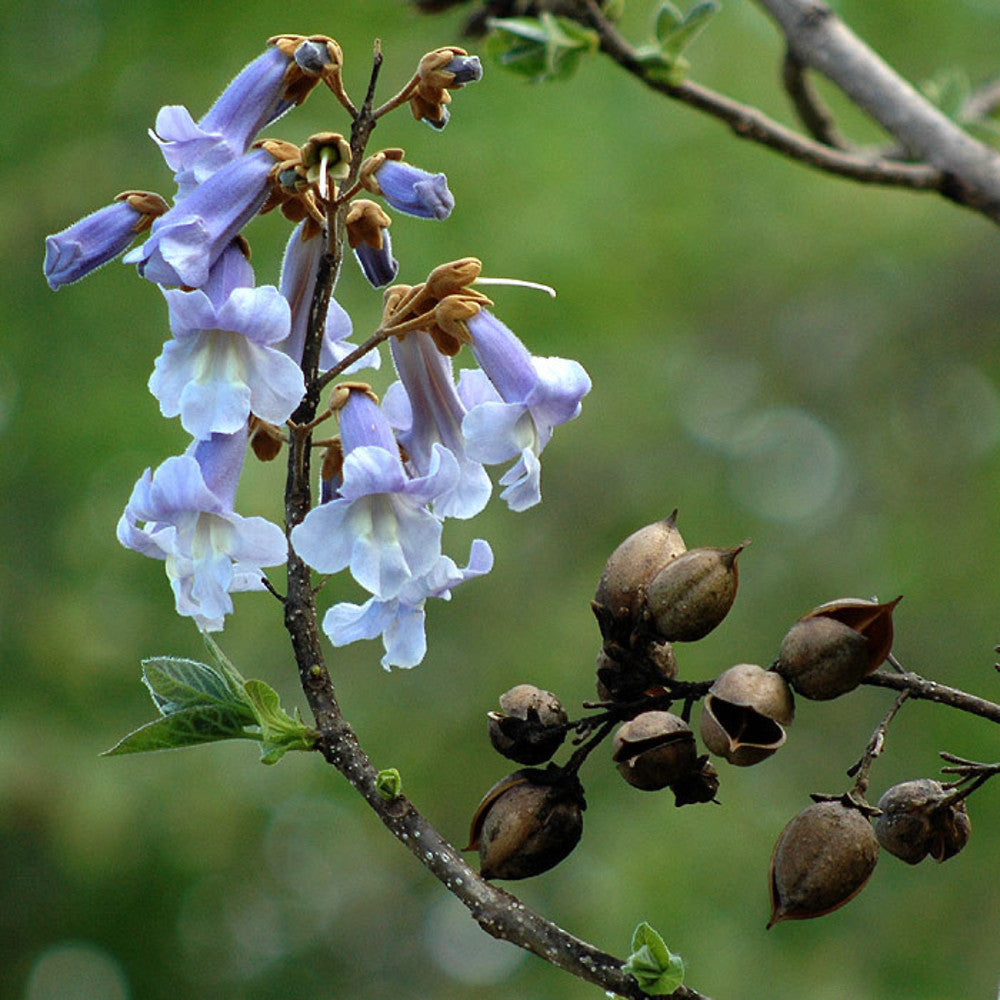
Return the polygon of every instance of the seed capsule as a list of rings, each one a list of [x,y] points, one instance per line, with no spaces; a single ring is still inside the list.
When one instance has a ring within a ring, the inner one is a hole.
[[[604,637],[625,641],[637,622],[641,613],[645,587],[662,568],[687,550],[676,525],[676,509],[667,518],[641,528],[623,541],[613,552],[606,563],[595,594],[595,604],[604,610],[605,614],[597,613]]]
[[[860,810],[839,800],[815,803],[798,814],[785,828],[779,838],[771,858],[770,881],[772,912],[767,928],[783,920],[814,918],[833,911],[846,903],[863,888],[877,864],[879,846],[870,823]]]
[[[613,738],[612,756],[622,777],[631,785],[642,790],[659,790],[687,776],[697,766],[697,754],[694,736],[688,724],[678,716],[666,711],[650,711],[641,714],[621,726]]]
[[[698,758],[695,768],[686,775],[669,785],[675,796],[675,806],[679,807],[689,804],[703,803],[714,801],[719,788],[719,777],[716,769],[706,754]]]
[[[776,669],[805,697],[817,700],[831,699],[852,690],[883,663],[891,651],[893,638],[892,613],[901,598],[887,603],[851,598],[828,602],[812,610],[793,625],[782,642]]]
[[[878,807],[882,812],[875,821],[875,832],[880,845],[891,854],[910,864],[916,864],[929,855],[939,863],[957,854],[967,843],[971,833],[971,825],[964,800],[948,802],[949,791],[939,782],[932,779],[916,779],[898,784],[887,790],[879,800]]]
[[[494,748],[506,757],[523,764],[540,764],[550,759],[563,743],[567,731],[563,727],[567,720],[567,715],[558,699],[552,693],[528,684],[518,685],[501,695],[499,700],[501,712],[489,712],[489,737]]]
[[[477,809],[472,821],[468,850],[478,849],[480,855],[481,873],[484,878],[519,879],[535,876],[553,867],[570,854],[582,835],[582,813],[585,803],[582,787],[575,776],[568,777],[554,768],[545,770],[525,769],[511,774],[495,784],[486,794]]]
[[[606,643],[597,657],[597,695],[604,701],[631,701],[643,694],[664,688],[665,683],[676,675],[677,663],[670,643],[648,640],[637,642],[634,648],[625,648],[612,643]]]
[[[735,599],[738,581],[737,558],[748,542],[730,549],[706,548],[692,549],[670,562],[650,581],[646,595],[646,613],[649,625],[662,638],[668,641],[696,641],[711,632],[727,615]]]
[[[700,720],[701,737],[707,748],[737,766],[753,765],[772,755],[786,740],[785,726],[791,724],[794,714],[794,699],[786,682],[777,674],[752,664],[738,664],[717,677],[705,699]]]

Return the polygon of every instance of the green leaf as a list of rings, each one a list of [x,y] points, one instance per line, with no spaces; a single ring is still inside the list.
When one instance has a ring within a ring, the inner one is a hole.
[[[231,679],[214,667],[188,659],[168,657],[156,657],[142,661],[142,678],[161,714],[168,715],[182,709],[198,705],[246,704],[242,691],[233,684]]]
[[[316,733],[302,723],[300,719],[291,717],[281,706],[277,692],[262,680],[249,680],[244,683],[244,690],[260,728],[261,748],[261,763],[274,764],[289,750],[310,750],[315,747]]]
[[[645,46],[638,50],[639,60],[643,67],[643,74],[645,79],[668,84],[674,86],[682,82],[689,67],[689,63],[681,57],[670,59],[665,56],[661,50],[652,46]]]
[[[658,933],[646,922],[642,922],[635,929],[631,942],[632,954],[621,968],[636,979],[641,989],[650,995],[664,995],[674,992],[683,982],[685,969],[683,959],[672,953]]]
[[[258,735],[249,733],[244,729],[249,723],[243,712],[233,712],[222,706],[206,706],[181,709],[150,722],[129,734],[102,755],[107,756],[172,749],[229,739],[243,738],[260,739]]]
[[[678,8],[667,0],[663,0],[654,18],[654,31],[656,39],[662,44],[670,34],[683,24],[684,16]]]
[[[964,105],[971,93],[971,84],[968,76],[963,69],[940,69],[931,79],[924,81],[919,88],[929,100],[951,119],[959,121]]]
[[[398,770],[394,768],[379,770],[376,780],[376,790],[380,797],[387,801],[391,801],[398,797],[401,793],[402,782],[400,774]]]
[[[676,59],[688,47],[707,25],[709,21],[720,9],[719,3],[714,0],[702,0],[692,7],[678,24],[664,34],[660,33],[660,18],[657,19],[657,36],[664,54],[669,59]]]
[[[491,32],[487,42],[487,52],[500,65],[535,82],[570,78],[583,56],[597,51],[599,40],[597,33],[568,19],[555,16],[544,11],[538,18],[492,18],[487,22]]]

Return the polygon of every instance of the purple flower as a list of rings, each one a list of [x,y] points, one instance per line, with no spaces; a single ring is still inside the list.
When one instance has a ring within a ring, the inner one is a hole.
[[[221,256],[205,288],[191,291],[165,290],[174,340],[166,342],[149,381],[150,392],[159,400],[162,414],[168,417],[180,415],[183,428],[195,438],[206,439],[215,433],[230,434],[242,429],[252,413],[269,423],[281,424],[291,415],[305,393],[302,372],[293,360],[271,345],[287,336],[291,317],[288,303],[274,286],[251,287],[254,274],[240,251],[234,244]]]
[[[245,430],[233,435],[214,435],[211,439],[193,444],[184,455],[166,459],[154,473],[148,468],[136,484],[116,531],[121,544],[153,558],[165,560],[167,575],[174,593],[177,613],[194,618],[201,630],[212,631],[222,629],[224,616],[234,610],[230,593],[263,589],[261,567],[283,564],[287,556],[287,544],[282,529],[260,517],[243,518],[231,508],[244,455],[247,436]]]
[[[148,227],[155,211],[160,215],[167,210],[167,205],[158,195],[130,192],[109,205],[94,212],[60,232],[46,237],[46,252],[43,271],[50,287],[55,290],[62,286],[76,281],[123,252],[141,231]]]
[[[323,252],[323,239],[319,234],[307,239],[302,238],[307,226],[303,221],[293,232],[287,245],[281,271],[280,290],[291,306],[291,323],[288,336],[274,345],[300,365],[320,258]],[[350,315],[332,297],[328,308],[319,364],[320,369],[328,370],[355,349],[355,345],[344,342],[353,333]],[[380,367],[381,355],[375,348],[345,370],[346,374],[370,367],[376,369]]]
[[[455,204],[453,196],[448,187],[444,173],[432,174],[396,159],[386,158],[380,167],[375,170],[373,176],[381,194],[391,207],[415,217],[443,220],[448,218]]]
[[[454,587],[469,579],[489,572],[493,564],[492,550],[484,540],[476,539],[471,545],[469,563],[461,570],[451,558],[441,555],[428,574],[408,582],[394,599],[384,600],[373,597],[362,605],[339,603],[330,608],[324,618],[323,627],[334,646],[342,646],[363,639],[372,639],[381,635],[385,651],[381,664],[387,670],[394,666],[408,668],[420,664],[426,652],[425,615],[424,606],[427,598],[434,597],[449,600]]]
[[[516,457],[517,461],[499,481],[506,487],[501,496],[512,510],[521,511],[540,501],[540,465],[538,458],[551,437],[554,427],[575,417],[580,411],[582,397],[590,390],[591,382],[581,365],[569,359],[533,357],[513,333],[500,321],[483,309],[466,322],[472,338],[471,349],[482,371],[462,371],[458,387],[459,395],[469,410],[462,423],[468,457],[489,464],[504,462]]]
[[[446,74],[452,74],[454,81],[447,86],[458,88],[467,84],[480,81],[483,76],[483,69],[479,57],[474,55],[457,54],[439,71]]]
[[[406,475],[390,425],[371,397],[361,390],[352,389],[340,413],[340,434],[344,457],[337,497],[311,510],[291,534],[292,544],[301,558],[320,573],[335,573],[349,566],[354,579],[382,601],[394,599],[410,581],[428,574],[439,558],[442,522],[427,509],[427,504],[456,485],[460,473],[453,454],[436,445],[426,476],[411,479]]]
[[[123,261],[137,264],[140,275],[157,284],[198,288],[206,283],[213,264],[222,252],[264,205],[268,192],[269,174],[276,158],[265,149],[258,149],[221,167],[153,224],[150,237],[144,244],[127,254]]]
[[[151,136],[157,143],[178,184],[177,200],[184,197],[226,163],[241,157],[259,132],[296,104],[301,103],[332,61],[326,43],[302,39],[294,52],[295,69],[289,70],[293,60],[285,49],[271,46],[236,76],[206,114],[196,123],[186,108],[179,105],[164,106],[159,112]]]
[[[455,388],[451,361],[438,350],[429,334],[416,330],[401,338],[391,338],[390,349],[400,380],[388,389],[383,406],[390,423],[400,431],[399,438],[407,453],[409,464],[417,476],[426,474],[433,459],[435,445],[443,446],[452,452],[458,462],[460,477],[454,489],[437,497],[433,503],[433,511],[440,517],[471,518],[485,507],[493,489],[482,464],[467,457],[461,424],[467,412]]]
[[[377,248],[365,243],[359,244],[354,250],[355,256],[366,278],[373,287],[378,288],[387,285],[393,281],[398,273],[399,265],[392,253],[390,236],[387,230],[382,233],[382,246]]]

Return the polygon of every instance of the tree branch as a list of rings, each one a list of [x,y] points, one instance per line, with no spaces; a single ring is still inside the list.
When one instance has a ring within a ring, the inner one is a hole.
[[[947,175],[930,165],[902,163],[876,156],[864,155],[834,148],[806,137],[775,121],[754,107],[742,104],[689,80],[671,83],[653,74],[634,48],[622,37],[593,0],[580,0],[577,16],[580,22],[596,31],[600,40],[600,48],[625,70],[654,90],[725,122],[737,136],[758,143],[814,168],[857,181],[922,190],[938,190],[944,192],[948,184]]]
[[[926,99],[849,30],[826,4],[815,0],[758,0],[780,26],[796,60],[821,72],[896,139],[914,156],[945,175],[939,190],[944,195],[1000,223],[1000,154],[971,137]]]
[[[901,673],[884,671],[879,670],[863,679],[862,684],[907,692],[911,698],[934,701],[984,718],[1000,724],[1000,705],[926,678],[909,671]]]

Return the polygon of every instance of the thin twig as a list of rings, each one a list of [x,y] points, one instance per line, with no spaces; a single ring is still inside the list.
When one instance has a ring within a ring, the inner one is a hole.
[[[862,797],[867,791],[870,771],[873,762],[883,752],[886,732],[889,725],[904,703],[910,696],[909,692],[904,690],[897,697],[873,733],[861,759],[847,771],[848,776],[856,777],[854,788]]]
[[[792,52],[787,51],[782,66],[782,82],[803,125],[817,141],[837,149],[846,150],[850,147],[840,134],[832,115],[822,102],[806,76],[804,66]]]
[[[987,700],[925,678],[913,672],[893,673],[879,670],[863,679],[862,684],[902,691],[907,691],[910,697],[940,703],[1000,724],[1000,705]]]

